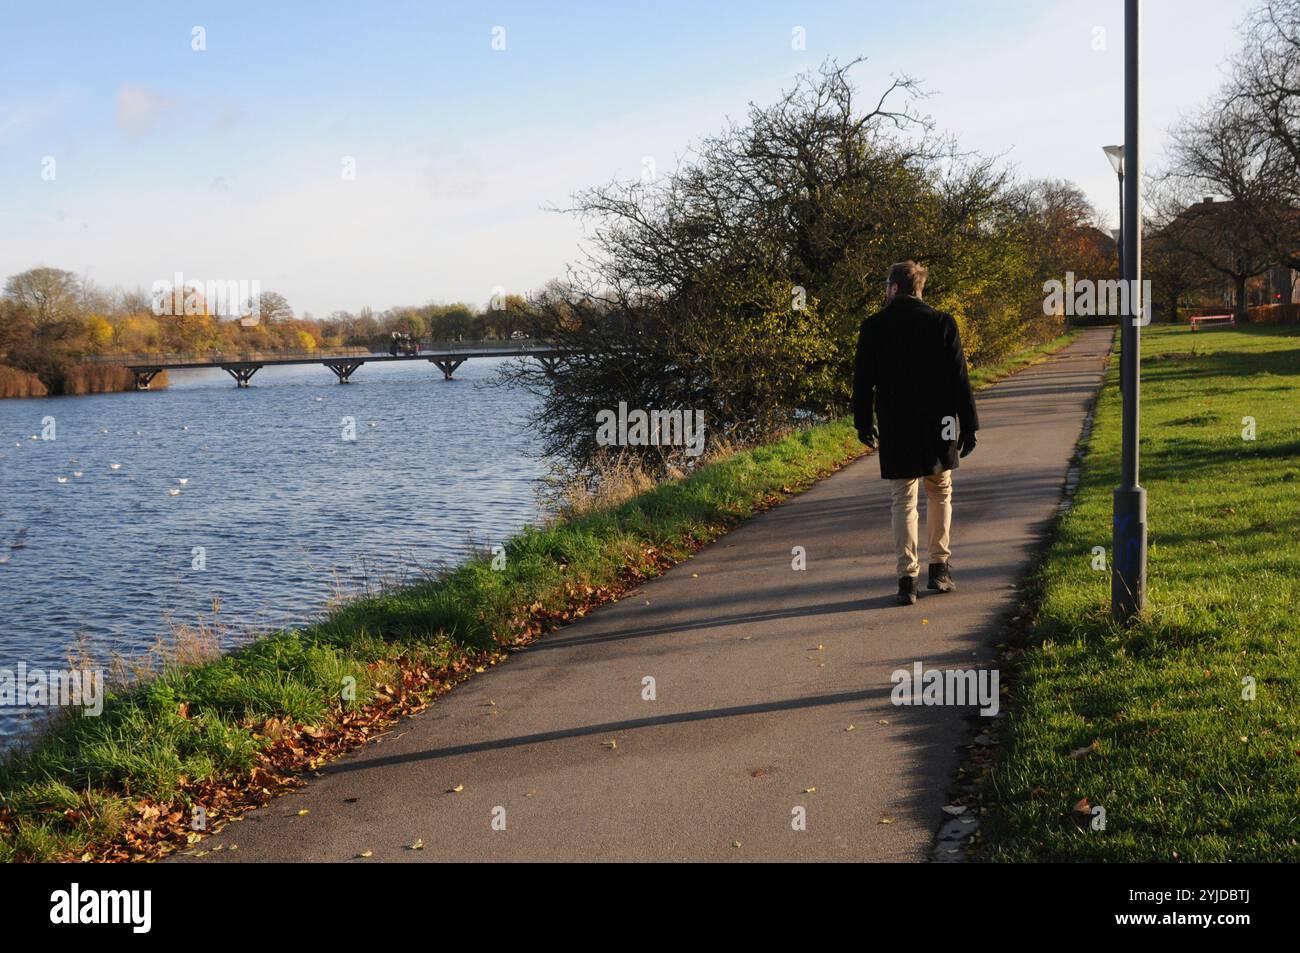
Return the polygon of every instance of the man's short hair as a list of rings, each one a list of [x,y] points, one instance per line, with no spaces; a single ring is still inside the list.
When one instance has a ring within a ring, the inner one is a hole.
[[[887,285],[898,285],[898,293],[906,295],[921,296],[929,271],[923,266],[911,260],[893,264],[890,270]]]

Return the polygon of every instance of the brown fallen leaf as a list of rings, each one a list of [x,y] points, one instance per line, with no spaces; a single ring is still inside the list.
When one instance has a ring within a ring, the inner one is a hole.
[[[1101,754],[1101,747],[1098,739],[1094,739],[1094,741],[1088,746],[1071,751],[1070,756],[1073,759],[1080,759],[1093,754]]]

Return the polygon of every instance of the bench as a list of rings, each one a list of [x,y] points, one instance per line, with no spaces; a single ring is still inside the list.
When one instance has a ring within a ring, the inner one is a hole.
[[[1202,325],[1235,327],[1236,323],[1234,314],[1222,314],[1218,315],[1192,316],[1189,320],[1192,332],[1196,331],[1198,327]]]

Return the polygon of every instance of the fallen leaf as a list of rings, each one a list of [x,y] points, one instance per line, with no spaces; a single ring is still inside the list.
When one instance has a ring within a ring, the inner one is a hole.
[[[410,845],[408,849],[415,851],[424,850],[424,843],[422,839],[418,839]]]
[[[1074,759],[1080,759],[1093,754],[1101,754],[1101,749],[1099,739],[1095,739],[1089,746],[1072,750],[1069,756]]]

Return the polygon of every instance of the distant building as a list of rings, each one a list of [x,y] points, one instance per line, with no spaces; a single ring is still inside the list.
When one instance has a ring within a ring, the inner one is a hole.
[[[1285,304],[1300,303],[1300,269],[1277,265],[1248,280],[1246,284],[1246,306],[1253,307],[1268,304]],[[1231,207],[1236,200],[1216,201],[1213,196],[1207,196],[1201,202],[1195,203],[1182,211],[1169,226],[1169,230],[1176,230],[1181,226],[1202,227],[1207,217]],[[1222,303],[1226,309],[1236,306],[1236,291],[1231,281],[1224,277],[1222,287]],[[1291,215],[1300,216],[1300,209],[1290,209]]]

